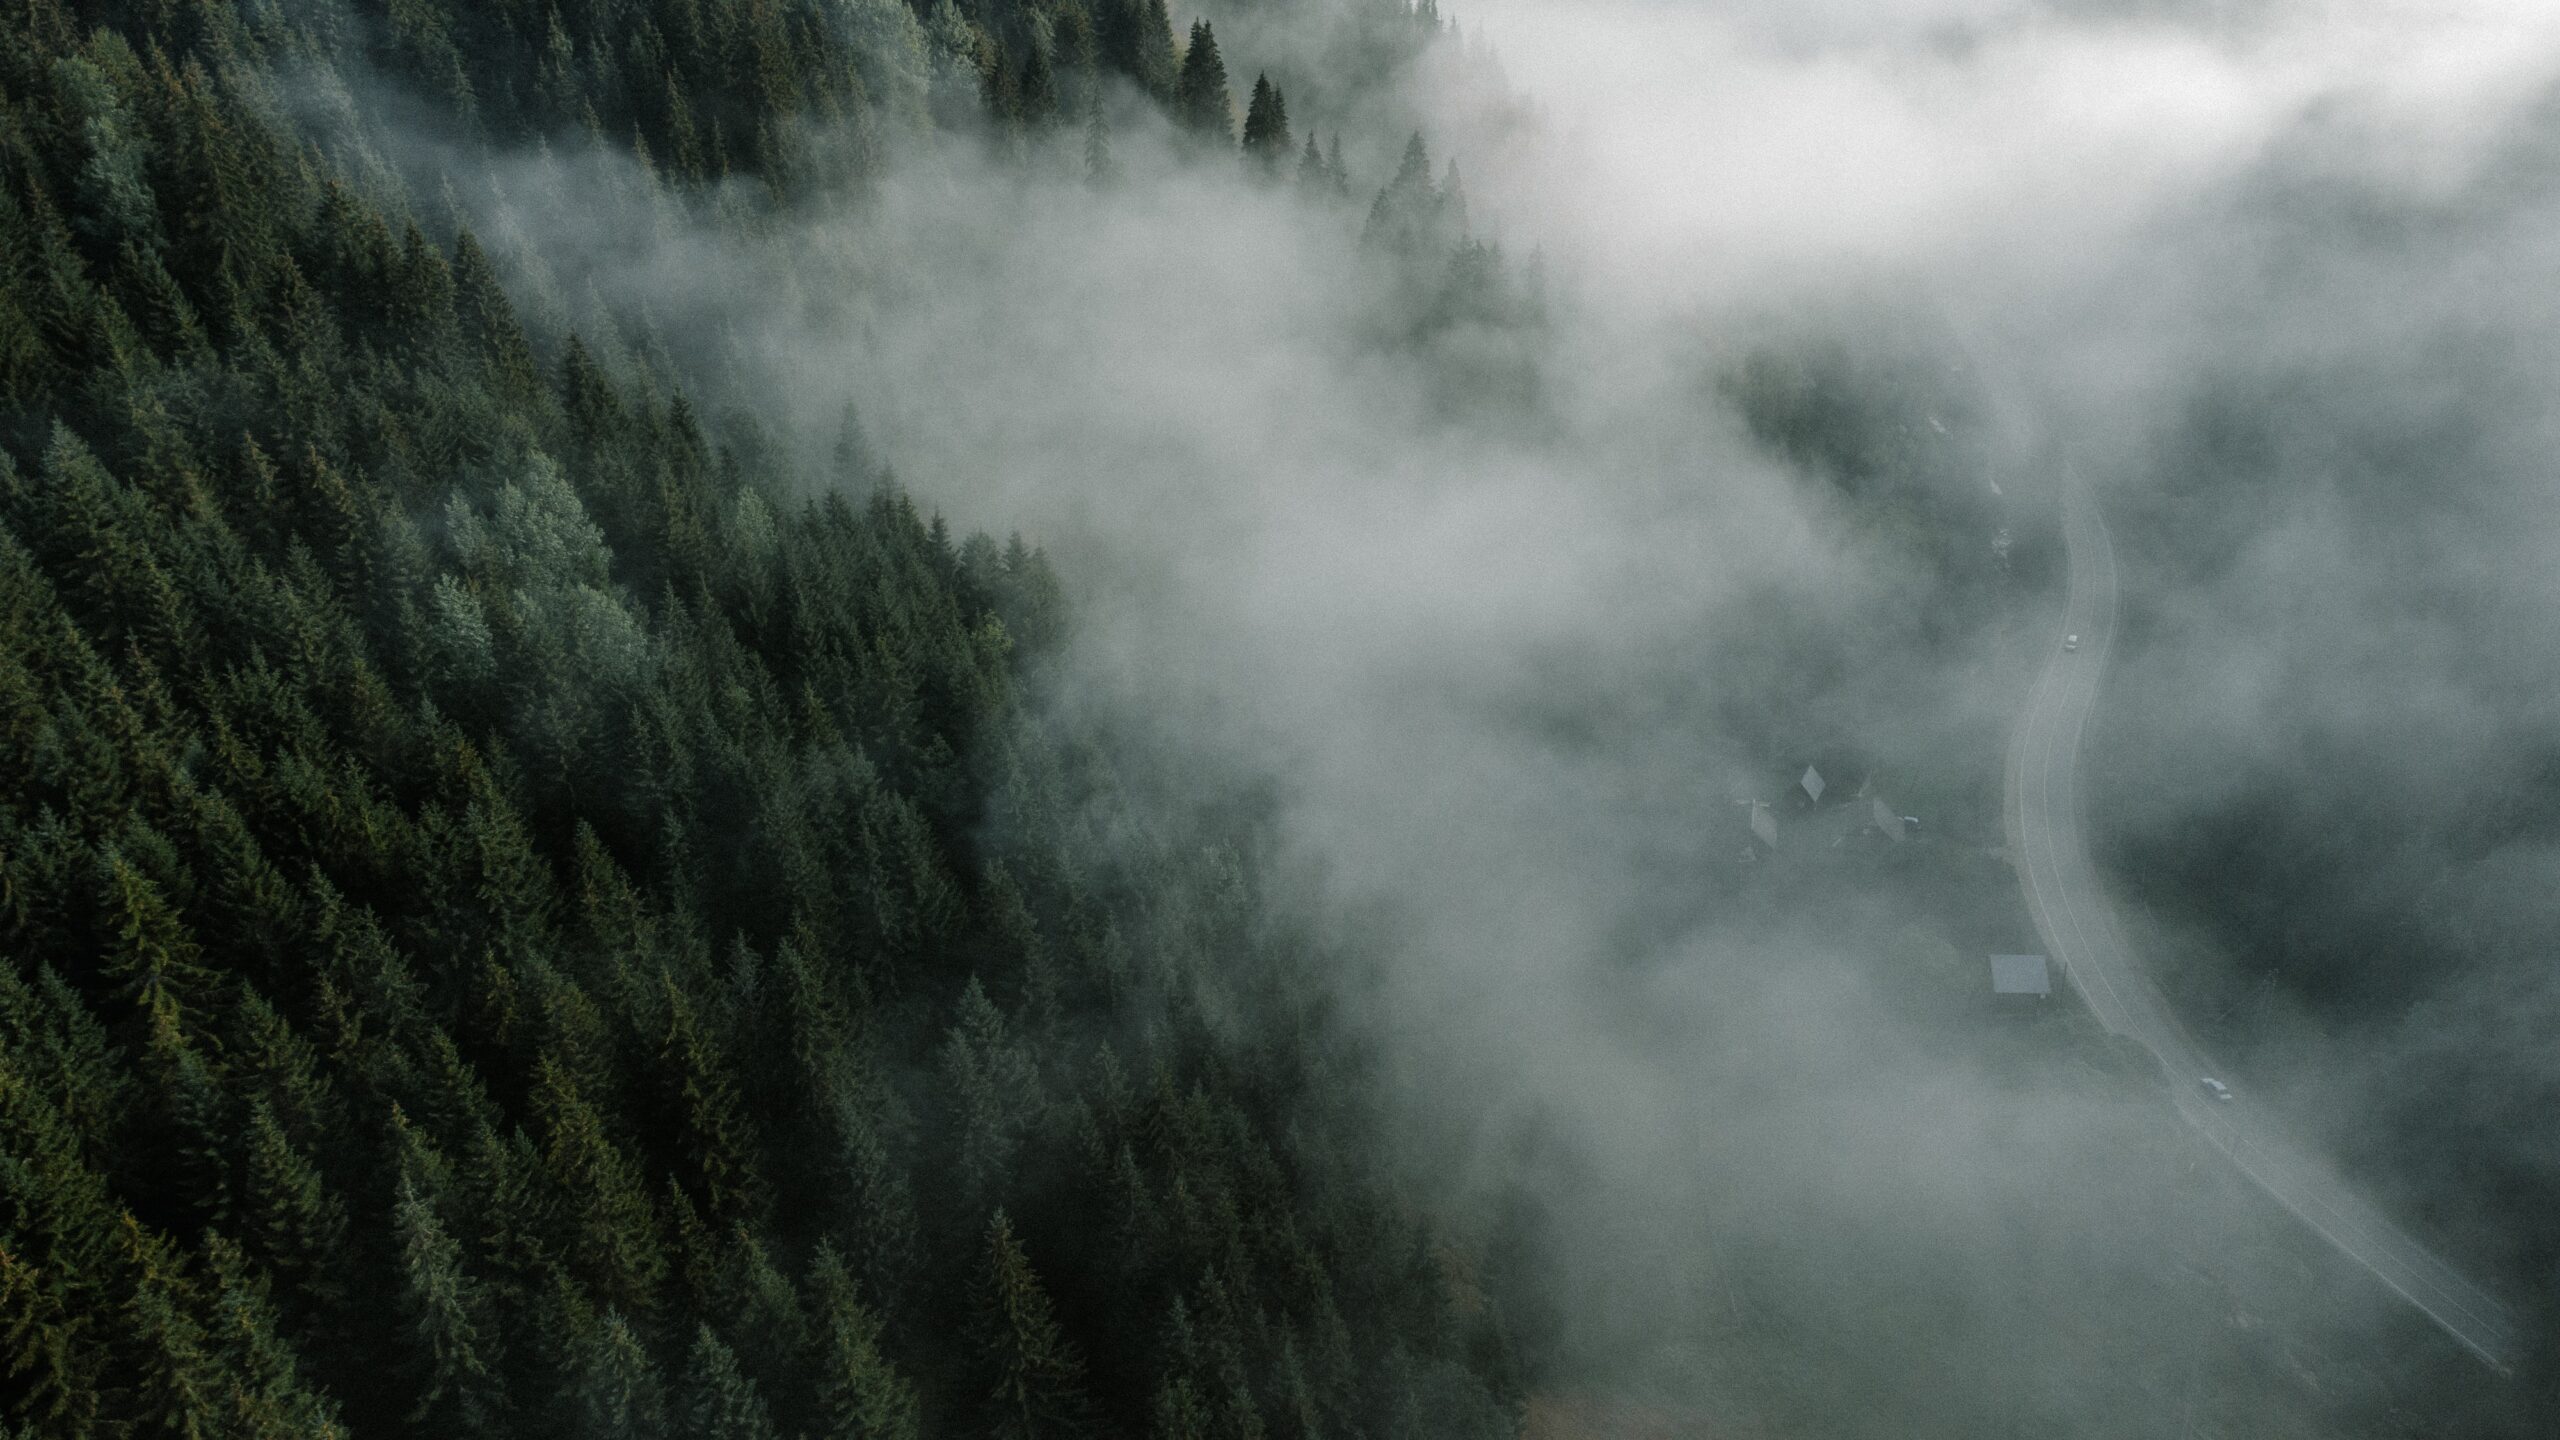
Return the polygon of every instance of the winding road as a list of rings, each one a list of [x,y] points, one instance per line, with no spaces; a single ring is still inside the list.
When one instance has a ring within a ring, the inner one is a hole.
[[[2079,482],[2065,475],[2062,504],[2070,586],[2064,620],[2011,744],[2006,780],[2006,834],[2036,926],[2046,945],[2106,1029],[2144,1044],[2164,1066],[2179,1114],[2247,1176],[2337,1248],[2419,1309],[2492,1368],[2510,1373],[2517,1358],[2520,1335],[2508,1309],[2355,1194],[2347,1180],[2318,1156],[2286,1139],[2245,1094],[2228,1102],[2208,1096],[2199,1078],[2218,1074],[2143,972],[2088,855],[2077,764],[2083,736],[2098,699],[2117,617],[2117,566],[2103,519]],[[2076,652],[2062,647],[2064,632],[2081,637]]]

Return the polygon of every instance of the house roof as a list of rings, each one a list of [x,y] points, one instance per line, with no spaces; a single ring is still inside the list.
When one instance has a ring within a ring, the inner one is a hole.
[[[1989,956],[1993,993],[2000,994],[2048,995],[2051,988],[2047,957],[2040,955],[1994,955]]]

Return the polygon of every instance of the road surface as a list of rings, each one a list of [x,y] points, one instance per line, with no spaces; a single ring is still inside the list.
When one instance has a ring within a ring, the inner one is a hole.
[[[2087,853],[2077,762],[2084,732],[2098,699],[2117,615],[2117,567],[2102,517],[2079,483],[2065,476],[2063,510],[2070,582],[2066,613],[2012,742],[2006,781],[2006,834],[2036,926],[2049,950],[2107,1030],[2143,1043],[2162,1062],[2180,1115],[2245,1174],[2342,1252],[2414,1305],[2492,1368],[2511,1373],[2521,1337],[2507,1309],[2355,1194],[2347,1180],[2313,1152],[2285,1138],[2244,1092],[2227,1103],[2210,1097],[2199,1080],[2222,1073],[2202,1053],[2142,970]],[[2066,633],[2080,636],[2076,652],[2062,648]]]

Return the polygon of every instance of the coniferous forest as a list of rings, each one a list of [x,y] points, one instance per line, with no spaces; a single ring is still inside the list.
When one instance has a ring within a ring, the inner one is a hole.
[[[464,156],[535,143],[623,153],[702,220],[750,231],[813,192],[851,193],[914,126],[971,127],[997,148],[1052,130],[1107,175],[1106,84],[1152,97],[1202,142],[1330,196],[1348,182],[1267,81],[1255,83],[1236,154],[1234,74],[1205,25],[1177,52],[1163,1],[589,0],[555,6],[416,0],[11,0],[0,23],[0,1091],[0,1411],[25,1436],[1472,1436],[1510,1433],[1517,1396],[1499,1315],[1454,1278],[1463,1265],[1380,1170],[1362,1046],[1327,1010],[1329,953],[1258,885],[1251,806],[1135,804],[1145,758],[1036,704],[1044,666],[1073,624],[1047,558],[1022,540],[959,539],[907,497],[849,415],[832,460],[812,464],[697,406],[718,362],[592,335],[527,295],[444,189],[366,138],[385,115],[435,127]],[[1418,140],[1371,228],[1416,233],[1438,202]],[[1380,66],[1439,21],[1389,3],[1368,19]]]
[[[2560,38],[2533,1],[2270,0],[2250,6],[1501,3],[1501,35],[1408,0],[0,0],[0,1440],[1595,1440],[1601,1436],[2547,1437],[2560,1410],[2553,869],[2560,818],[2550,477]],[[2252,1135],[2325,1165],[2250,1166]],[[2321,1226],[2311,1201],[2405,1230]]]

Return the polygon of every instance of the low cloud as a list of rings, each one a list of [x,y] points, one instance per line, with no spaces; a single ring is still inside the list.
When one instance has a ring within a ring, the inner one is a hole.
[[[2137,606],[2102,783],[2133,855],[2227,818],[2233,797],[2313,783],[2439,793],[2545,739],[2554,604],[2545,466],[2557,16],[2539,4],[1699,4],[1498,0],[1465,18],[1500,63],[1434,64],[1410,102],[1517,274],[1544,252],[1544,324],[1422,338],[1388,321],[1407,283],[1357,241],[1406,109],[1346,113],[1363,188],[1337,206],[1196,157],[1124,105],[1116,186],[1085,184],[1069,136],[1000,165],[969,141],[909,149],[858,208],[785,220],[758,253],[713,247],[676,220],[634,231],[628,179],[597,159],[525,162],[511,221],[596,264],[561,304],[655,313],[668,352],[713,345],[748,360],[791,443],[821,449],[847,397],[910,489],[962,525],[1020,529],[1064,560],[1082,621],[1058,701],[1147,726],[1274,787],[1289,857],[1340,927],[1391,938],[1375,988],[1354,998],[1397,1078],[1411,1163],[1477,1216],[1532,1202],[1550,1217],[1539,1261],[1571,1342],[1668,1345],[1684,1403],[1784,1419],[1792,1382],[1716,1370],[1736,1326],[1844,1365],[1899,1435],[2031,1420],[2089,1434],[2172,1380],[2109,1372],[2110,1344],[2168,1343],[2249,1285],[2245,1204],[2159,1178],[2195,1158],[2138,1086],[2032,1057],[1950,994],[1896,983],[2018,935],[1996,860],[1998,755],[2049,600],[2034,565],[2061,456],[2121,505]],[[1899,884],[1880,860],[1738,873],[1749,811],[1811,762],[1913,809],[1959,881]],[[1748,408],[1790,375],[1843,402],[1866,461],[1789,451]],[[2342,1059],[2290,1027],[2267,1078],[2396,1075],[2442,1031],[2379,1023]],[[2362,1336],[2388,1305],[2304,1280],[2282,1301]],[[2411,991],[2424,1027],[2476,1011],[2488,972]],[[2071,1300],[2089,1288],[2159,1297],[2156,1310],[2077,1330]],[[2494,1216],[2458,1204],[2478,1255],[2514,1255]],[[1231,39],[1231,73],[1312,62]],[[590,236],[540,194],[606,195]],[[2442,432],[2451,479],[2391,446]],[[2465,1138],[2510,1158],[2533,1142],[2498,1123]],[[2179,973],[2215,994],[2237,983],[2227,957]],[[1529,382],[1488,392],[1477,363]]]

